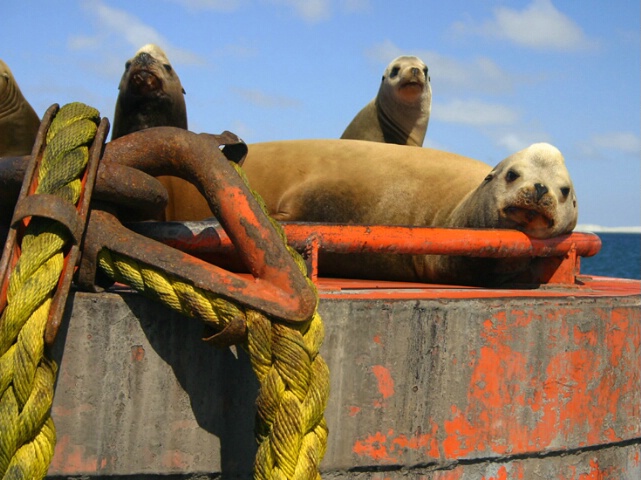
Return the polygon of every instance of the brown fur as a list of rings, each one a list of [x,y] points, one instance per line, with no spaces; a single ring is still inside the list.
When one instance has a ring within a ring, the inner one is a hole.
[[[424,62],[415,56],[402,56],[393,60],[387,67],[383,75],[377,96],[371,101],[355,116],[342,135],[341,139],[353,139],[413,146],[422,146],[424,141],[431,111],[431,100],[432,94],[428,69]]]
[[[127,61],[119,86],[119,93],[115,109],[112,134],[112,140],[131,133],[153,127],[170,126],[187,129],[188,123],[184,96],[185,92],[178,75],[161,48],[151,43],[140,48],[131,60]],[[171,189],[187,189],[192,186],[189,182],[175,177],[161,176],[157,178],[171,193]]]
[[[40,119],[32,107],[22,94],[7,64],[0,59],[0,157],[18,156],[31,154],[33,146],[40,124]]]
[[[400,146],[353,140],[300,140],[251,144],[243,168],[251,185],[263,198],[271,216],[280,221],[333,222],[352,224],[370,224],[478,228],[515,228],[537,238],[546,238],[570,232],[575,226],[577,217],[576,198],[560,152],[548,144],[536,144],[507,158],[494,168],[482,162],[451,153],[427,148]],[[325,255],[320,264],[324,275],[454,283],[493,284],[508,280],[513,273],[529,268],[529,263],[500,260],[473,260],[454,257],[385,255]],[[170,190],[170,220],[197,220],[212,216],[207,204],[194,187],[175,189]],[[506,179],[510,170],[520,176],[510,182]],[[535,193],[538,182],[540,195]]]

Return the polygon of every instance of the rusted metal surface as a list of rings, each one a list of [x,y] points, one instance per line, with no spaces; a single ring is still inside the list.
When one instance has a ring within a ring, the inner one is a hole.
[[[112,211],[114,207],[95,206],[91,222],[95,224],[85,242],[82,266],[79,276],[81,285],[87,287],[93,284],[96,272],[96,254],[106,246],[130,258],[135,257],[183,279],[190,279],[195,285],[248,305],[265,313],[287,321],[302,321],[310,318],[316,305],[316,299],[313,291],[291,257],[280,237],[243,181],[229,163],[228,157],[236,163],[242,163],[248,147],[230,131],[219,135],[197,134],[178,128],[160,127],[130,134],[109,143],[102,152],[102,161],[97,180],[99,185],[97,199],[127,207],[119,210],[121,216],[131,213],[129,207],[134,205],[151,216],[158,215],[166,200],[166,193],[161,184],[147,175],[173,175],[191,182],[200,189],[228,233],[243,264],[255,278],[248,280],[199,261],[191,256],[172,251],[152,241],[129,235],[107,211]],[[10,164],[15,167],[17,163],[11,159]],[[217,336],[210,341],[222,341]],[[60,214],[47,213],[62,218]]]
[[[191,282],[196,286],[287,321],[301,321],[309,319],[314,311],[316,300],[314,293],[288,252],[280,237],[247,187],[221,151],[215,135],[197,135],[181,129],[164,127],[144,130],[119,138],[106,146],[103,156],[103,164],[108,165],[115,163],[138,169],[153,175],[174,175],[189,181],[199,188],[220,220],[236,248],[239,256],[254,278],[247,279],[135,234],[122,227],[111,213],[94,208],[85,242],[79,281],[86,289],[95,279],[97,254],[103,248],[157,267],[167,273]],[[231,144],[237,162],[244,149],[240,144]],[[235,139],[228,134],[223,139]]]
[[[92,198],[103,201],[115,206],[121,207],[120,211],[130,219],[137,219],[158,218],[167,204],[167,192],[160,182],[154,178],[136,169],[115,163],[105,164],[101,163],[98,168],[96,181]],[[29,163],[29,157],[7,157],[0,160],[0,207],[3,211],[0,215],[0,222],[9,222],[21,188],[21,183],[25,176]]]
[[[167,203],[167,192],[161,183],[151,176],[137,169],[115,163],[101,162],[98,172],[94,199],[104,202],[116,207],[121,217],[138,219],[159,218]]]
[[[85,238],[84,249],[78,276],[79,284],[90,291],[96,272],[96,257],[103,248],[141,263],[155,267],[166,274],[190,283],[199,288],[255,309],[288,321],[301,321],[308,320],[310,315],[306,297],[299,298],[296,291],[288,291],[268,280],[251,276],[240,276],[203,261],[177,250],[137,234],[125,228],[113,214],[95,208],[91,214]]]
[[[456,255],[492,258],[511,257],[541,257],[545,259],[537,265],[538,271],[534,273],[541,283],[554,284],[574,284],[579,271],[579,256],[593,256],[600,250],[601,242],[597,235],[585,233],[574,233],[544,240],[531,238],[521,232],[508,230],[447,229],[423,227],[340,225],[297,223],[283,223],[288,243],[299,251],[304,252],[309,259],[310,277],[316,282],[318,275],[319,251],[344,254],[373,253]],[[216,220],[200,222],[170,222],[159,224],[148,224],[130,225],[136,231],[190,253],[216,262],[221,260],[221,255],[233,253],[231,242]]]

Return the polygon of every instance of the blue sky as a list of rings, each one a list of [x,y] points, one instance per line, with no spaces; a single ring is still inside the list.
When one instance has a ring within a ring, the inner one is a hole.
[[[167,53],[185,88],[190,130],[201,132],[233,131],[249,142],[304,138],[338,138],[353,116],[376,95],[384,67],[396,56],[409,53],[420,57],[429,65],[434,101],[425,146],[451,151],[495,164],[511,153],[539,141],[551,142],[563,152],[579,197],[579,223],[609,226],[641,226],[640,53],[640,5],[638,0],[533,0],[403,1],[355,0],[115,0],[55,1],[3,0],[0,22],[0,57],[10,66],[22,90],[40,116],[50,104],[82,101],[99,109],[102,115],[112,119],[118,84],[125,63],[144,43],[158,43]]]

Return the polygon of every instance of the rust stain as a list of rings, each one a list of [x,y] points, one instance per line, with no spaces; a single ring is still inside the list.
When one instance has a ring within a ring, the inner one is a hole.
[[[384,400],[394,395],[394,382],[389,370],[389,369],[381,365],[372,365],[372,371],[376,377],[378,384],[378,390],[382,395]]]
[[[94,455],[88,455],[84,446],[72,444],[69,435],[62,435],[57,441],[55,448],[55,453],[50,465],[50,471],[56,471],[65,474],[69,474],[98,472],[106,468],[109,462],[107,458],[99,458]]]
[[[63,405],[54,405],[52,408],[52,414],[55,421],[55,417],[60,418],[70,416],[76,416],[82,413],[87,412],[92,412],[95,407],[87,403],[83,403],[71,408],[67,408]]]
[[[170,450],[162,453],[161,460],[161,464],[168,469],[175,470],[179,471],[184,470],[190,467],[193,460],[193,455],[188,454],[185,452],[177,450]]]
[[[131,349],[132,361],[136,362],[140,362],[144,359],[145,355],[145,351],[143,346],[141,345],[135,345],[131,347]]]

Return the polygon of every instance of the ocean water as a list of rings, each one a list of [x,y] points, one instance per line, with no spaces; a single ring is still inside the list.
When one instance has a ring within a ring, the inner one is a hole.
[[[602,247],[599,253],[592,257],[586,257],[581,259],[581,273],[583,274],[622,278],[641,279],[641,234],[635,233],[602,233],[597,233],[602,242]]]

